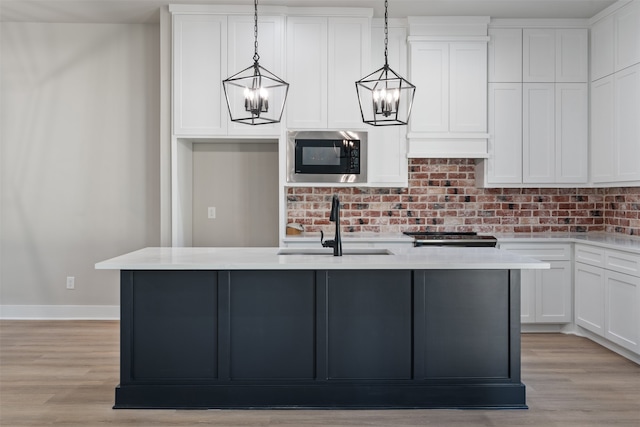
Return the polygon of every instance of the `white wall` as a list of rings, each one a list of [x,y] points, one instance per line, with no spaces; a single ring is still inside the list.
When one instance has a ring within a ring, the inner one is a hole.
[[[74,317],[74,313],[88,313],[91,306],[98,313],[116,313],[119,302],[119,272],[94,270],[95,262],[147,246],[158,246],[160,241],[159,132],[159,25],[5,23],[1,26],[0,195],[0,300],[2,317],[38,317]],[[76,290],[65,289],[66,276],[75,276]]]

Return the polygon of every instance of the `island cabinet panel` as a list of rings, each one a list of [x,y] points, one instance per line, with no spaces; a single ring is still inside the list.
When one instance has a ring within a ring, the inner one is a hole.
[[[425,276],[424,291],[424,341],[427,352],[419,362],[424,362],[424,378],[509,378],[509,302],[510,294],[508,272],[484,270],[469,272],[430,272]]]
[[[410,379],[412,375],[412,339],[411,330],[412,294],[411,271],[377,271],[337,270],[327,273],[328,297],[327,311],[328,325],[328,375],[330,379]]]
[[[230,351],[230,376],[231,380],[244,379],[277,379],[288,378],[313,379],[315,371],[315,343],[314,339],[315,327],[315,277],[313,271],[290,271],[285,274],[280,271],[232,271],[220,276],[229,277]]]
[[[123,328],[123,333],[131,334],[127,339],[123,339],[122,355],[127,353],[127,346],[130,346],[131,358],[122,362],[131,369],[122,369],[122,382],[126,383],[135,380],[151,380],[187,378],[212,379],[217,378],[217,276],[211,272],[203,271],[178,272],[174,271],[137,271],[122,274],[122,322],[128,323],[128,328]]]

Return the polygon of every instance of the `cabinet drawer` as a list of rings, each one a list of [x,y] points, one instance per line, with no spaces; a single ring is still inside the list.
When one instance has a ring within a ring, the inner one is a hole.
[[[622,273],[640,277],[640,255],[639,255],[611,250],[605,250],[605,268]]]
[[[551,244],[511,243],[499,244],[499,248],[505,250],[516,253],[520,255],[546,261],[551,260],[571,260],[571,244]]]
[[[604,267],[605,250],[601,248],[591,246],[581,245],[576,245],[575,250],[575,261],[595,266]]]

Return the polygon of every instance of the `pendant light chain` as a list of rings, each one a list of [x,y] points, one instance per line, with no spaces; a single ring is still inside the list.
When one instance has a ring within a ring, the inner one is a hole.
[[[385,0],[385,5],[384,26],[384,49],[385,63],[385,67],[388,67],[388,0]]]
[[[258,62],[260,57],[258,53],[258,14],[257,10],[258,0],[254,0],[254,54],[253,59],[256,64]]]

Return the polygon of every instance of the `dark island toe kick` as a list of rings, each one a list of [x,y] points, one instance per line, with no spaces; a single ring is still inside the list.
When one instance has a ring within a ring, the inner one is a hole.
[[[525,386],[521,384],[467,385],[421,385],[409,382],[397,384],[376,384],[364,385],[360,383],[346,385],[312,384],[296,385],[288,384],[280,386],[276,385],[136,385],[116,388],[116,400],[115,409],[401,409],[528,409],[525,403]]]
[[[121,379],[115,395],[115,408],[526,408],[525,389],[520,377],[520,273],[519,269],[433,270],[339,270],[121,270]]]

